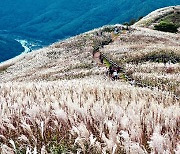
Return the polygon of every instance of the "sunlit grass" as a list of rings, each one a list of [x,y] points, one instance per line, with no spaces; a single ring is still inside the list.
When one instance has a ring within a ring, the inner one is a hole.
[[[70,150],[74,152],[78,150],[87,152],[94,148],[100,153],[103,151],[116,152],[120,150],[130,154],[135,150],[139,152],[144,152],[149,151],[149,148],[153,148],[157,151],[161,151],[164,146],[170,152],[174,150],[178,144],[177,137],[179,110],[179,103],[169,94],[150,90],[147,88],[142,88],[134,87],[119,81],[115,82],[97,79],[85,79],[68,81],[32,83],[8,83],[0,85],[0,102],[3,102],[1,106],[0,124],[1,136],[1,151],[14,151],[11,139],[17,149],[22,150],[28,148],[32,150],[36,147],[39,152],[44,148],[47,152],[57,150],[66,152]],[[159,140],[163,147],[156,145],[154,138],[156,133],[163,140]]]

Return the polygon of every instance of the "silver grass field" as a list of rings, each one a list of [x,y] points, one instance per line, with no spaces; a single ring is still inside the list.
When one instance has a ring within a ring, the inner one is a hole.
[[[26,148],[26,153],[37,152],[38,149],[42,153],[46,153],[45,147],[51,144],[54,138],[57,142],[63,144],[65,140],[71,140],[72,145],[65,145],[69,149],[65,152],[71,153],[74,145],[79,151],[91,153],[92,151],[102,153],[108,151],[111,153],[121,152],[130,153],[148,153],[147,147],[151,148],[152,152],[164,153],[162,152],[170,153],[178,151],[179,145],[178,125],[180,116],[179,107],[179,102],[172,97],[171,94],[157,91],[152,91],[147,88],[138,88],[119,81],[114,82],[96,78],[94,79],[87,79],[53,82],[25,83],[11,82],[0,85],[0,100],[2,103],[0,107],[0,130],[1,150],[2,153],[13,153],[22,148]]]

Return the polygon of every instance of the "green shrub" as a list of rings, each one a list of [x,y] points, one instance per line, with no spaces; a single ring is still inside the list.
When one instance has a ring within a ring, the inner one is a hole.
[[[114,31],[114,27],[104,27],[102,30],[102,32],[109,32],[110,33]]]
[[[156,26],[154,27],[156,31],[157,30],[166,32],[170,32],[175,33],[179,30],[177,30],[178,28],[178,26],[174,24],[169,22],[161,21],[158,25],[154,25]]]

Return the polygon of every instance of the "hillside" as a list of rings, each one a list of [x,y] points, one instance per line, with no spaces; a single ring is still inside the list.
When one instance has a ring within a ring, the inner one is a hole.
[[[154,25],[156,25],[161,22],[163,21],[175,24],[176,25],[179,27],[180,27],[180,6],[173,6],[171,7],[167,7],[156,10],[151,13],[136,23],[135,22],[135,26],[139,26],[143,27],[154,28]]]
[[[180,111],[180,34],[176,33],[163,32],[133,25],[130,27],[119,25],[104,26],[53,44],[45,48],[27,53],[6,62],[0,64],[0,147],[0,153],[74,153],[87,153],[98,154],[102,153],[123,154],[128,153],[132,154],[137,153],[180,153],[180,148],[178,130]],[[118,64],[122,69],[119,80],[114,81],[106,75],[108,69],[111,61]],[[100,53],[105,55],[101,60],[97,55]],[[106,55],[109,60],[105,59]]]

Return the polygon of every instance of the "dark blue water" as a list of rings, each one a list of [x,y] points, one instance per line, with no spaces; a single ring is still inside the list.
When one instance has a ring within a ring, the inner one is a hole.
[[[18,42],[13,39],[6,37],[2,35],[0,35],[0,62],[7,60],[14,57],[18,55],[24,51],[24,49],[19,42]]]
[[[30,52],[30,51],[38,49],[44,47],[41,45],[41,41],[34,40],[30,39],[26,40],[19,36],[13,35],[8,34],[7,31],[1,30],[0,33],[0,63],[4,61],[8,60],[18,55],[19,55],[23,52]]]

